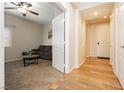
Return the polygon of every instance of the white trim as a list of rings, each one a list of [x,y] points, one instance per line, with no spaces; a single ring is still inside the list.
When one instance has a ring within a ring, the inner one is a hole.
[[[21,61],[23,59],[21,58],[14,58],[16,59],[6,60],[4,61],[6,62],[10,62],[17,61]]]
[[[70,69],[68,73],[72,72],[76,67],[74,67]]]
[[[80,22],[79,24],[79,18],[80,14],[78,9],[76,9],[76,13],[75,20],[76,24],[74,25],[76,26],[75,29],[75,66],[78,67],[79,59],[79,44],[78,46],[79,42],[79,37],[78,39],[79,35],[79,26]]]
[[[120,83],[122,88],[124,89],[124,84],[122,83],[122,79],[121,81],[119,74],[117,77]]]
[[[80,63],[78,68],[87,60],[85,59]]]
[[[69,16],[69,11],[65,13],[65,21],[66,19],[65,24],[65,66],[66,64],[65,69],[65,73],[68,73],[69,71],[69,24],[70,26],[69,22],[69,18],[70,14]]]
[[[4,29],[4,3],[2,2],[0,2],[0,21],[1,19],[0,24],[0,89],[4,89],[4,36],[3,38],[4,32],[3,33]]]
[[[86,57],[83,61],[82,59],[82,62],[77,66],[75,67],[78,68],[86,61]]]
[[[5,90],[4,87],[0,87],[0,90]]]

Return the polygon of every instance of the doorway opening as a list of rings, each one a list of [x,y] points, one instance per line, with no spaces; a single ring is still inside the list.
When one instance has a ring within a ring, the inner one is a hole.
[[[65,48],[64,44],[65,38],[65,26],[64,13],[65,11],[58,6],[57,3],[49,2],[5,2],[4,9],[5,17],[4,21],[5,25],[5,34],[4,32],[5,39],[4,37],[6,47],[4,47],[5,51],[5,89],[21,89],[47,89],[49,84],[50,83],[58,78],[58,77],[63,75],[65,67],[64,68],[65,60]],[[27,6],[24,9],[23,6]]]
[[[84,52],[83,53],[82,55],[84,56],[83,59],[87,58],[88,57],[92,57],[106,59],[110,59],[110,47],[111,49],[110,44],[110,19],[114,3],[108,3],[99,5],[96,6],[91,8],[85,9],[80,12],[81,14],[81,28],[82,32],[83,44],[82,48]]]
[[[107,3],[109,4],[98,5],[98,6],[87,9],[81,11],[81,32],[83,40],[81,41],[84,43],[79,45],[83,48],[79,50],[84,52],[81,54],[80,52],[81,57],[83,54],[83,61],[82,63],[89,65],[90,64],[90,66],[86,66],[86,68],[91,66],[91,74],[92,72],[96,71],[96,73],[99,71],[97,71],[99,68],[100,72],[99,74],[102,74],[101,70],[102,66],[104,68],[103,72],[108,69],[106,67],[109,66],[114,76],[116,77],[118,84],[122,90],[121,84],[123,87],[123,76],[124,76],[122,72],[123,72],[122,65],[120,65],[122,60],[123,53],[122,53],[122,46],[124,44],[121,42],[123,35],[121,34],[120,36],[121,30],[122,32],[123,27],[121,27],[123,24],[122,20],[123,18],[123,14],[121,8],[118,8],[122,5],[118,3],[117,6],[113,3]],[[82,64],[79,69],[82,68],[83,68],[83,64]],[[108,65],[106,66],[104,65],[103,65],[104,63]],[[120,52],[121,54],[122,55],[118,56]],[[98,69],[96,66],[98,63]],[[106,71],[107,74],[109,71]],[[90,73],[90,72],[88,69],[89,73]],[[91,64],[93,65],[92,67]],[[92,68],[93,67],[94,65],[94,68]],[[121,13],[120,11],[121,9]],[[82,61],[82,59],[80,60]],[[108,60],[109,59],[111,60]],[[85,60],[87,61],[84,61]]]

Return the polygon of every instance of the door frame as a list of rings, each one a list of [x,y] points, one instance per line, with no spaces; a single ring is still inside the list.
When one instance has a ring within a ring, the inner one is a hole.
[[[65,26],[64,30],[65,34],[64,32],[65,36],[64,34],[65,38],[65,40],[64,45],[65,49],[64,52],[65,50],[64,55],[64,61],[65,65],[64,63],[65,67],[64,69],[66,70],[63,72],[67,73],[71,72],[69,70],[69,14],[68,7],[66,7],[66,5],[62,2],[55,2],[56,5],[61,9],[62,9],[65,15],[65,19],[64,23],[65,21],[64,26]]]
[[[4,79],[4,72],[5,74],[4,69],[4,39],[3,35],[4,27],[4,2],[0,2],[0,20],[2,20],[0,23],[1,26],[0,31],[0,77],[1,75],[0,82],[1,80],[0,85],[0,89],[4,89],[3,90],[5,89],[4,82],[5,84]],[[68,38],[69,32],[69,12],[67,11],[68,9],[60,2],[55,2],[56,5],[62,9],[65,13],[65,73],[69,73],[69,45],[68,47],[69,41],[69,36]]]
[[[3,38],[4,32],[3,33],[4,29],[4,3],[2,2],[0,2],[0,21],[1,19],[0,26],[0,89],[4,90],[4,36]]]

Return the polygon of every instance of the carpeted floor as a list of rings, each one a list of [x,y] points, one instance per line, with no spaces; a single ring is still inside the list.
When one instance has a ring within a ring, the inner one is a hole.
[[[56,80],[58,78],[62,76],[63,76],[63,74],[52,67],[50,64],[51,61],[43,60],[39,60],[39,64],[32,64],[25,67],[23,66],[23,62],[21,61],[11,62],[5,63],[5,88],[8,90],[44,90],[48,89],[49,84]]]

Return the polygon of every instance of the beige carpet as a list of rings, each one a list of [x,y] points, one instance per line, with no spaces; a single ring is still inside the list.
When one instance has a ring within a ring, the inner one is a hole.
[[[51,61],[43,60],[39,60],[39,64],[32,64],[25,67],[23,66],[23,62],[21,61],[11,62],[5,63],[5,88],[8,90],[44,90],[48,89],[49,84],[56,80],[58,78],[62,76],[63,76],[63,74],[55,69],[50,65]]]

